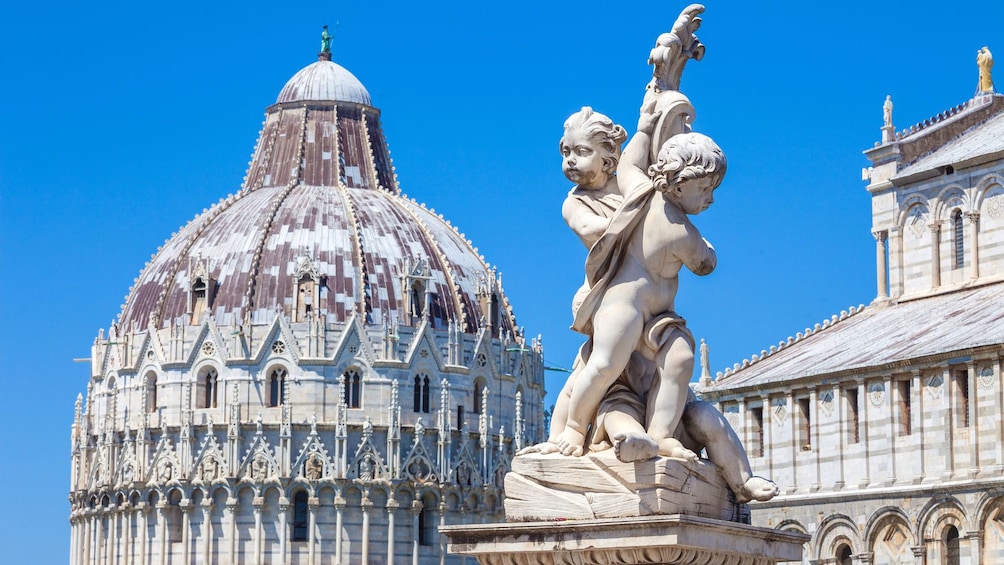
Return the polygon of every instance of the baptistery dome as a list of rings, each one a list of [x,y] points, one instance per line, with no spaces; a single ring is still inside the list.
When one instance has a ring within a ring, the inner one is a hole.
[[[440,563],[446,556],[438,525],[502,519],[503,477],[515,450],[544,436],[542,348],[539,339],[527,339],[517,325],[497,273],[464,236],[439,215],[401,193],[380,124],[380,114],[358,78],[324,57],[293,75],[267,112],[242,188],[199,213],[159,248],[134,282],[116,322],[94,340],[86,397],[78,397],[72,435],[72,564],[179,562],[220,563],[350,563],[385,562]]]

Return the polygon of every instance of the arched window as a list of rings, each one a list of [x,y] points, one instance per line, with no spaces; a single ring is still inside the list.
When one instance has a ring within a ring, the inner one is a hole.
[[[297,282],[296,313],[296,321],[304,321],[308,320],[314,311],[314,304],[316,289],[316,281],[309,275],[305,275]]]
[[[836,555],[837,565],[852,565],[852,552],[849,546],[845,544],[841,544],[837,550]]]
[[[287,375],[287,371],[282,368],[276,368],[271,373],[269,379],[269,407],[276,407],[282,405],[285,400],[285,382]]]
[[[481,414],[481,409],[484,398],[484,393],[486,385],[484,381],[480,378],[475,380],[474,387],[473,407],[472,412],[477,414]]]
[[[349,369],[344,374],[344,401],[348,408],[360,408],[361,386],[361,376],[357,369]]]
[[[192,325],[199,325],[202,315],[205,312],[207,304],[207,285],[205,280],[201,278],[197,278],[191,288],[191,300],[192,312],[191,321]]]
[[[946,530],[945,538],[946,556],[945,565],[960,565],[960,555],[959,532],[957,528],[953,526],[949,526]]]
[[[414,385],[414,411],[422,413],[430,413],[430,379],[428,375],[421,373],[415,376]]]
[[[217,408],[218,378],[217,370],[210,368],[201,378],[198,384],[200,395],[198,407],[203,408]]]
[[[298,490],[294,496],[293,503],[292,541],[308,541],[309,514],[308,509],[308,497],[307,492],[303,490]]]
[[[964,262],[964,240],[963,217],[961,210],[957,209],[952,213],[952,224],[954,236],[954,245],[953,268],[958,269],[963,268]]]
[[[501,334],[500,328],[501,322],[501,315],[498,294],[493,292],[491,297],[490,318],[491,330],[494,337],[499,337]]]
[[[154,413],[157,409],[157,377],[155,373],[151,371],[146,376],[145,388],[146,392],[146,404],[145,408],[147,413]]]

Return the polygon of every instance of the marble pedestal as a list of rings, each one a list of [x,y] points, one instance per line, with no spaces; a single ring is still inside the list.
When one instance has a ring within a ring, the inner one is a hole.
[[[614,565],[669,564],[692,565],[769,565],[784,561],[800,561],[803,544],[810,536],[711,519],[677,514],[673,515],[549,522],[527,522],[485,525],[446,526],[439,529],[449,540],[448,552],[475,557],[481,565],[580,565],[595,564]]]

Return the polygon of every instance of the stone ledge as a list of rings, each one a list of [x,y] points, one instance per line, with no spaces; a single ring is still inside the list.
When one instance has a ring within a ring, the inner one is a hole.
[[[530,522],[487,525],[444,526],[439,530],[449,538],[448,552],[475,557],[483,565],[579,565],[591,563],[616,564],[645,564],[668,563],[686,565],[729,565],[733,564],[770,565],[783,561],[801,561],[803,543],[810,539],[806,535],[685,515],[670,515],[596,520],[573,520],[554,522]]]
[[[505,477],[505,513],[508,522],[528,522],[545,520],[579,520],[679,514],[748,523],[748,506],[738,503],[724,481],[717,466],[705,460],[695,462],[661,457],[641,462],[625,463],[617,460],[612,449],[579,457],[569,457],[558,454],[528,454],[514,457],[511,470]]]

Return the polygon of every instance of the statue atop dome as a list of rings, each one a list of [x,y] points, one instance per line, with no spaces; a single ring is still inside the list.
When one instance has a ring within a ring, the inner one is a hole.
[[[321,47],[318,56],[320,60],[324,60],[331,61],[331,42],[332,36],[328,30],[328,26],[324,24],[321,36]]]

